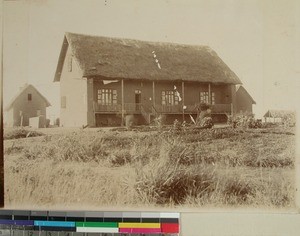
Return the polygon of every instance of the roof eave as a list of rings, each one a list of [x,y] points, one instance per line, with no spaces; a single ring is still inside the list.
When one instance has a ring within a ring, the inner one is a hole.
[[[53,82],[59,82],[60,80],[61,75],[66,54],[68,47],[69,44],[66,36],[64,36],[64,38],[60,53],[57,66]]]

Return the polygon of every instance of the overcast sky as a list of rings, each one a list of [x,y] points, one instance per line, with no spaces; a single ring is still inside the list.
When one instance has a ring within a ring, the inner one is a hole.
[[[261,117],[267,109],[296,109],[296,102],[300,97],[299,37],[300,17],[299,4],[297,0],[280,0],[276,1],[268,0],[202,0],[189,1],[165,0],[62,0],[29,0],[25,1],[5,1],[2,5],[4,13],[4,106],[10,101],[24,83],[30,83],[37,87],[40,92],[46,96],[52,105],[48,112],[49,116],[59,115],[59,83],[52,83],[65,31],[103,36],[121,37],[152,41],[161,41],[210,46],[237,75],[242,81],[244,86],[258,104],[253,107],[257,118]]]

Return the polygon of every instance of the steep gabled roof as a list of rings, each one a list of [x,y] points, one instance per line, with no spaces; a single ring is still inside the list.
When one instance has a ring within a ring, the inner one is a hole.
[[[236,89],[236,93],[244,93],[247,97],[248,95],[248,97],[252,102],[252,104],[256,104],[256,103],[252,97],[248,92],[243,86],[237,86]]]
[[[213,50],[206,46],[185,45],[172,43],[150,42],[128,39],[111,38],[70,33],[66,33],[60,54],[54,81],[60,81],[61,74],[66,52],[69,45],[82,71],[84,76],[101,76],[107,78],[142,79],[155,80],[168,80],[172,81],[176,80],[205,82],[235,84],[241,84],[241,82],[235,74],[218,56]],[[161,69],[159,68],[155,59],[157,59]]]
[[[46,105],[46,107],[47,107],[51,106],[50,102],[33,86],[33,85],[27,84],[21,88],[17,94],[6,107],[5,110],[6,111],[10,110],[15,102],[21,94],[30,88],[36,91],[39,96],[45,101]]]
[[[283,118],[287,116],[295,115],[295,111],[285,110],[269,110],[265,113],[264,117],[269,118],[269,117],[274,118]]]

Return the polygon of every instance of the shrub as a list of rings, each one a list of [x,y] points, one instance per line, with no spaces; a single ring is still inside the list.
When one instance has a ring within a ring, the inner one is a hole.
[[[156,168],[151,168],[147,170],[143,169],[137,169],[137,182],[135,186],[138,193],[141,198],[146,198],[145,200],[150,203],[154,203],[159,205],[172,204],[183,204],[188,197],[200,198],[204,195],[210,195],[215,189],[216,183],[214,173],[209,169],[204,167],[190,168],[174,168],[174,165],[170,163],[166,163]]]
[[[133,142],[133,138],[128,137],[123,137],[119,135],[116,134],[118,133],[110,133],[108,134],[104,134],[101,138],[103,142],[107,147],[114,148],[127,148],[132,146]]]
[[[105,157],[108,156],[107,146],[105,143],[104,139],[101,137],[95,137],[95,138],[90,141],[89,140],[86,144],[87,146],[86,150],[87,152],[86,154],[92,158],[94,160],[101,159],[101,157]]]
[[[46,119],[46,126],[47,128],[50,127],[50,119]]]
[[[224,197],[224,201],[228,204],[242,204],[246,202],[249,198],[254,196],[255,194],[255,186],[252,185],[250,180],[246,179],[241,176],[237,177],[233,177],[229,177],[225,180],[223,192]]]
[[[10,155],[8,154],[21,153],[19,152],[23,151],[24,147],[22,146],[15,145],[15,142],[13,142],[12,146],[8,147],[5,147],[4,152],[4,154]]]
[[[164,115],[161,115],[157,116],[154,120],[155,125],[160,129],[162,129],[162,128],[166,123],[166,116]]]
[[[194,129],[189,132],[186,132],[182,134],[182,139],[186,142],[195,142],[206,141],[210,140],[219,139],[230,138],[238,135],[238,132],[235,130],[231,128],[221,128],[217,129]]]
[[[132,159],[132,157],[128,150],[121,150],[113,154],[111,158],[110,159],[111,164],[114,166],[122,166],[128,163],[131,163]]]
[[[45,136],[45,142],[44,140],[38,145],[31,145],[25,148],[24,149],[24,154],[26,158],[31,159],[50,159],[58,161],[81,161],[85,162],[90,161],[94,161],[98,162],[102,159],[108,155],[107,148],[100,136],[98,137],[90,136],[79,133],[73,133],[66,135],[60,136],[55,139],[49,138],[49,136]]]
[[[126,115],[125,120],[125,124],[127,129],[131,129],[135,124],[135,120],[134,115]]]
[[[22,127],[19,128],[7,129],[4,130],[4,138],[5,140],[10,139],[15,139],[31,137],[41,136],[45,134],[42,133],[37,131],[31,130],[26,129]]]
[[[296,123],[296,116],[295,112],[292,112],[283,116],[282,121],[284,125],[285,126],[290,127],[294,127]]]
[[[168,157],[170,162],[176,164],[176,163],[184,165],[189,165],[194,164],[196,160],[194,155],[194,151],[189,149],[187,146],[180,144],[182,145],[172,145],[169,149]]]
[[[265,157],[261,157],[257,155],[253,156],[254,155],[246,155],[242,163],[243,165],[251,167],[268,167],[272,168],[277,167],[292,167],[294,166],[294,162],[290,157],[286,157],[280,158],[279,157],[274,155],[272,156]]]
[[[59,127],[60,125],[60,118],[56,118],[55,121],[55,125]]]
[[[261,128],[262,126],[261,120],[254,119],[254,116],[250,114],[240,114],[233,116],[229,116],[227,123],[233,127],[234,128],[240,128],[244,129],[249,128]]]

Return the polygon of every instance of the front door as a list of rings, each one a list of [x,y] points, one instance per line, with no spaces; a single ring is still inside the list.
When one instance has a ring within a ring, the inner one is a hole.
[[[141,101],[141,90],[135,90],[135,107],[136,111],[140,111]]]

